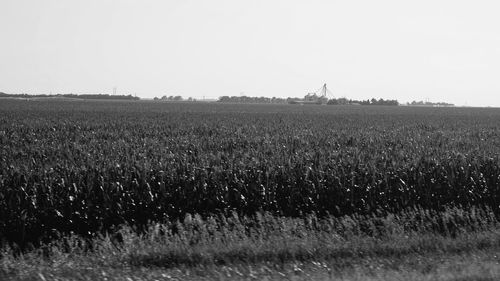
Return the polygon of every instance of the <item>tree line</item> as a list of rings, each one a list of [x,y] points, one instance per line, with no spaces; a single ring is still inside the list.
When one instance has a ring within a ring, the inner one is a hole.
[[[281,98],[271,97],[273,98],[265,97],[259,97],[239,96],[223,96],[219,97],[218,102],[227,103],[263,103],[284,104],[288,103],[291,98]]]
[[[53,95],[49,94],[9,94],[0,92],[0,97],[19,98],[29,99],[32,98],[63,98],[86,99],[102,99],[125,100],[139,100],[141,98],[130,95],[120,95],[98,94],[57,94]]]
[[[396,100],[385,100],[381,98],[377,100],[377,99],[374,98],[365,100],[355,100],[344,98],[340,98],[336,99],[330,99],[327,103],[327,104],[334,105],[377,105],[394,106],[398,106],[399,104],[400,103]]]
[[[276,104],[299,103],[303,102],[324,104],[333,105],[383,105],[396,106],[400,103],[396,100],[390,100],[378,99],[378,100],[374,98],[365,100],[356,100],[344,98],[337,98],[329,99],[325,97],[319,96],[315,94],[307,94],[303,99],[297,98],[278,98],[274,97],[270,98],[266,97],[259,97],[237,96],[223,96],[218,99],[218,102],[225,103],[265,103]]]
[[[180,95],[174,96],[167,96],[165,95],[160,98],[156,97],[154,97],[155,102],[156,101],[197,101],[197,100],[191,97],[185,99],[181,96]]]
[[[412,106],[439,106],[450,107],[455,105],[451,103],[441,102],[417,101],[413,101],[408,103],[407,104],[407,105]]]

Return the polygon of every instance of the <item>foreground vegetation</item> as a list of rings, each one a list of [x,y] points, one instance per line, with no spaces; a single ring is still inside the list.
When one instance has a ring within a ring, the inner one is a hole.
[[[101,272],[141,278],[142,274],[180,274],[177,278],[189,278],[185,274],[196,268],[216,274],[208,278],[223,279],[224,270],[246,271],[242,278],[250,277],[249,265],[270,268],[269,278],[288,278],[301,270],[322,279],[334,278],[316,268],[320,263],[336,272],[352,272],[344,280],[356,280],[358,272],[376,280],[395,279],[420,279],[447,276],[435,261],[444,259],[455,265],[465,259],[478,261],[468,266],[489,265],[487,278],[499,276],[495,258],[498,251],[500,200],[500,111],[492,109],[320,106],[207,104],[110,101],[27,101],[3,100],[0,104],[0,247],[4,249],[1,259],[3,275],[38,280],[49,277],[81,280]],[[369,261],[382,266],[371,270]]]
[[[198,215],[187,215],[184,220],[169,224],[152,224],[145,233],[140,234],[126,226],[117,231],[117,236],[100,236],[90,240],[75,236],[65,237],[35,250],[16,257],[12,251],[4,250],[0,263],[0,277],[4,280],[113,280],[210,280],[415,280],[497,280],[500,276],[500,227],[493,214],[486,210],[476,209],[465,211],[458,209],[448,209],[440,214],[417,209],[412,209],[398,214],[380,217],[347,216],[339,218],[332,217],[320,218],[311,215],[301,219],[281,218],[266,214],[259,214],[254,218],[239,217],[235,214],[229,217],[212,217],[204,220]]]

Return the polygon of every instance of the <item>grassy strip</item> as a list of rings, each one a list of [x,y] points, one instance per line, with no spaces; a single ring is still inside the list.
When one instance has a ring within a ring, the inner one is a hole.
[[[356,280],[382,280],[386,281],[399,280],[411,280],[475,281],[480,281],[500,280],[500,266],[496,257],[500,252],[487,251],[466,255],[431,255],[423,256],[416,254],[407,257],[401,261],[385,259],[372,259],[360,261],[348,268],[337,269],[333,262],[290,263],[278,266],[264,263],[256,264],[243,264],[224,266],[202,266],[170,269],[160,268],[136,267],[130,268],[124,267],[120,268],[106,267],[78,268],[65,267],[61,268],[40,267],[14,276],[0,276],[4,280],[102,280],[242,280],[343,280],[347,281]]]
[[[440,213],[431,214],[423,210],[415,209],[397,214],[391,214],[381,217],[346,216],[341,218],[319,218],[312,216],[301,218],[276,217],[269,214],[259,214],[251,218],[234,216],[228,217],[211,217],[203,219],[199,216],[188,215],[183,221],[167,224],[153,224],[143,234],[125,226],[112,235],[102,236],[89,240],[76,236],[69,236],[29,252],[16,256],[11,248],[4,248],[1,257],[0,269],[4,272],[18,272],[20,263],[26,266],[49,264],[55,267],[69,263],[73,266],[140,267],[157,267],[166,268],[240,264],[253,264],[265,262],[280,264],[295,262],[324,261],[333,261],[340,266],[346,262],[374,258],[392,258],[399,259],[407,255],[437,253],[460,254],[484,250],[500,249],[500,226],[488,210],[452,208]]]
[[[0,276],[2,280],[128,280],[198,280],[404,280],[496,280],[500,275],[500,234],[500,228],[474,233],[465,233],[454,238],[431,234],[395,237],[384,239],[376,239],[369,237],[355,237],[342,243],[335,240],[321,249],[308,249],[308,245],[315,245],[305,238],[300,245],[298,239],[284,248],[284,241],[268,249],[259,248],[252,251],[241,244],[233,243],[222,249],[216,250],[219,245],[195,245],[187,255],[173,256],[167,252],[172,250],[168,245],[155,243],[142,238],[137,239],[134,247],[127,243],[122,247],[116,247],[108,240],[94,241],[100,244],[96,251],[84,253],[56,251],[47,259],[34,252],[17,258],[2,258]],[[295,253],[291,259],[280,259],[285,254],[289,258],[291,253]],[[189,262],[179,263],[189,257]],[[171,264],[177,258],[177,264]]]

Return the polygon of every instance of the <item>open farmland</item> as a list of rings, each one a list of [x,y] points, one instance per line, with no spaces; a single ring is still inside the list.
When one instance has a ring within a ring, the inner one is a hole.
[[[311,213],[339,216],[356,213],[397,212],[412,206],[441,211],[446,205],[471,206],[487,206],[499,211],[500,199],[500,110],[492,109],[302,106],[191,104],[135,102],[46,102],[2,101],[0,123],[0,226],[4,229],[2,238],[20,243],[37,240],[53,229],[81,234],[109,229],[124,222],[143,227],[149,221],[183,218],[186,213],[203,215],[235,212],[251,216],[259,210],[283,216],[299,216]]]
[[[91,240],[102,233],[116,233],[125,224],[136,233],[150,233],[151,226],[158,223],[167,228],[160,232],[185,235],[182,225],[191,227],[193,214],[197,223],[208,225],[201,236],[190,236],[184,240],[212,243],[208,236],[217,234],[230,224],[234,237],[250,236],[251,230],[290,223],[290,245],[304,233],[328,233],[334,229],[342,238],[354,235],[381,236],[394,224],[405,233],[425,229],[434,234],[456,237],[467,231],[495,229],[500,211],[500,109],[337,106],[249,105],[99,101],[28,101],[0,100],[0,240],[5,245],[30,249],[71,234]],[[201,263],[206,256],[201,254],[186,262]],[[498,232],[493,232],[489,244],[498,245]],[[318,257],[331,258],[331,253],[312,252]],[[324,238],[318,238],[312,249],[321,248]],[[346,218],[353,218],[354,231],[347,226]],[[280,235],[271,227],[271,241]],[[269,254],[272,261],[283,258]],[[304,252],[304,261],[312,253]],[[394,214],[397,219],[386,222]],[[234,217],[237,222],[226,222]]]

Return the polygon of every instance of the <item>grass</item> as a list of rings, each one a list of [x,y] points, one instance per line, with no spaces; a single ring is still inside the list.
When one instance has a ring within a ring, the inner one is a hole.
[[[474,281],[497,280],[500,275],[500,270],[497,259],[492,252],[481,252],[472,256],[468,255],[434,256],[434,257],[414,255],[401,262],[396,263],[386,259],[375,259],[353,266],[348,269],[336,270],[334,264],[326,262],[318,262],[289,264],[277,267],[271,264],[216,266],[201,266],[193,268],[165,269],[159,268],[104,268],[100,267],[82,268],[76,268],[70,267],[54,269],[50,268],[40,268],[30,274],[12,277],[10,280],[345,280],[418,280]],[[5,278],[1,280],[9,280],[9,277]]]
[[[443,212],[434,214],[434,219],[421,217],[427,211],[417,209],[382,217],[365,217],[355,216],[318,218],[314,216],[293,219],[258,213],[254,218],[241,218],[237,216],[202,219],[199,215],[187,215],[184,220],[169,224],[153,224],[142,234],[125,225],[113,235],[101,236],[90,240],[75,236],[64,237],[45,246],[23,254],[4,248],[0,262],[0,274],[6,280],[95,280],[203,280],[311,280],[461,280],[494,280],[500,276],[500,225],[487,210],[451,208]],[[438,224],[455,227],[454,231],[442,231]]]

